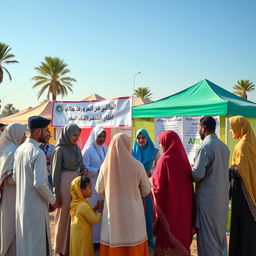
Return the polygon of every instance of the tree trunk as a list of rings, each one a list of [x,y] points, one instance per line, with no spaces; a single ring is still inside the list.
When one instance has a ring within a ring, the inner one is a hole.
[[[53,127],[53,138],[56,142],[56,128]],[[53,92],[52,95],[52,102],[56,100],[56,96]]]
[[[56,95],[52,93],[52,102],[56,100]]]
[[[243,93],[242,98],[247,99],[247,95],[245,91],[243,91]]]
[[[2,83],[3,79],[3,70],[1,66],[0,67],[0,83]]]

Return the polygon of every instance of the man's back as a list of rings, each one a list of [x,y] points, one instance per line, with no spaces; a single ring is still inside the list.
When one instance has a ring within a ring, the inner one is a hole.
[[[217,200],[220,198],[226,197],[228,201],[229,181],[229,149],[223,142],[218,139],[216,135],[207,136],[198,150],[195,158],[195,162],[193,176],[194,181],[197,181],[197,199],[200,200],[201,204],[204,202],[208,203],[208,200]]]
[[[195,159],[194,171],[192,172],[193,180],[197,182],[196,189],[196,203],[197,211],[196,226],[198,229],[198,255],[207,256],[223,256],[227,254],[226,239],[226,227],[228,211],[229,173],[229,151],[226,145],[218,139],[214,133],[206,137],[197,152]]]

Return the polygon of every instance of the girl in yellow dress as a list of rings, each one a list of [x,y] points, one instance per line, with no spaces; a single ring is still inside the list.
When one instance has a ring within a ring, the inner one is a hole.
[[[89,177],[79,176],[72,181],[71,186],[71,192],[72,200],[70,206],[71,223],[70,240],[70,256],[93,256],[92,230],[92,225],[96,224],[100,221],[102,213],[103,205],[100,201],[93,209],[90,203],[86,198],[91,197],[92,193],[92,185]],[[98,210],[97,215],[93,212]]]

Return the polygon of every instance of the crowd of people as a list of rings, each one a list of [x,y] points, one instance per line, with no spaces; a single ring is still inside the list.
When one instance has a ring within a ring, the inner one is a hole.
[[[121,133],[114,135],[109,146],[105,145],[107,133],[102,127],[96,127],[92,130],[82,153],[77,144],[81,130],[76,124],[66,124],[55,146],[49,144],[50,134],[48,128],[50,121],[40,116],[29,117],[27,133],[25,125],[16,123],[6,126],[1,124],[0,147],[0,256],[47,256],[52,254],[76,256],[93,256],[94,250],[99,250],[99,256],[189,256],[192,239],[196,233],[198,256],[256,256],[256,138],[248,120],[240,115],[229,119],[230,131],[234,139],[238,140],[231,159],[228,147],[215,135],[216,121],[208,115],[200,119],[199,133],[203,143],[197,148],[193,165],[189,161],[179,135],[173,131],[166,131],[158,135],[160,150],[154,146],[147,131],[143,129],[138,130],[133,148],[129,136]],[[231,225],[229,251],[227,246],[226,231],[229,203],[232,199]],[[52,250],[49,222],[49,212],[54,212],[55,236]]]

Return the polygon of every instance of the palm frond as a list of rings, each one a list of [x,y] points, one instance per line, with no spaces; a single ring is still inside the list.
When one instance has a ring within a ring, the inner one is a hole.
[[[11,75],[8,70],[4,67],[2,65],[2,67],[8,75],[10,80],[11,82],[12,80],[12,79]]]
[[[5,61],[4,63],[6,64],[19,63],[19,62],[15,60],[11,60],[9,61]]]
[[[70,82],[62,82],[63,85],[66,86],[72,87],[74,85]]]
[[[40,97],[44,92],[47,88],[48,86],[49,88],[49,84],[45,84],[40,90],[37,95],[38,96],[37,99],[41,98]]]
[[[1,60],[1,62],[3,62],[7,63],[6,60],[9,59],[13,58],[16,56],[13,54],[5,54]],[[14,59],[14,61],[15,61],[15,60]]]
[[[3,43],[0,43],[0,63],[7,54],[8,56],[9,51],[10,53],[11,48],[7,45]]]
[[[64,77],[60,79],[63,81],[70,81],[77,82],[76,79],[69,77]]]
[[[61,76],[62,76],[70,72],[71,71],[67,68],[66,68],[61,72]]]
[[[2,70],[5,70],[8,75],[10,80],[12,80],[12,78],[10,72],[4,67],[3,66],[3,62],[4,64],[8,64],[19,63],[17,62],[19,61],[11,59],[15,57],[15,55],[10,53],[11,49],[11,47],[9,47],[9,45],[0,42],[0,65],[2,68]],[[1,79],[0,83],[1,83],[3,79],[2,75],[1,74]]]
[[[240,91],[235,91],[232,93],[242,96],[242,92]]]
[[[36,76],[31,79],[33,80],[37,80],[35,81],[40,80],[49,80],[49,78],[44,76]]]
[[[40,85],[47,83],[48,85],[47,81],[48,83],[48,80],[44,81],[45,80],[42,80],[38,81],[31,87],[34,88]]]

